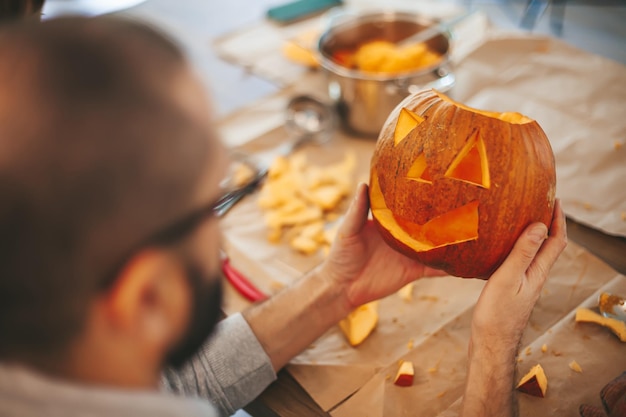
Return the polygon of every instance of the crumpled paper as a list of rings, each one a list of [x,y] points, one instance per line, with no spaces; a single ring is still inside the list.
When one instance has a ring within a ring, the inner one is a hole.
[[[517,366],[518,378],[539,362],[545,370],[548,380],[548,392],[544,399],[517,393],[521,416],[576,415],[580,403],[599,404],[598,393],[611,376],[626,368],[626,346],[605,328],[588,324],[576,324],[574,320],[575,308],[579,306],[592,307],[597,305],[597,297],[601,291],[626,293],[626,277],[617,274],[581,248],[570,244],[556,266],[533,313],[522,342]],[[391,363],[374,376],[355,394],[330,413],[334,417],[357,415],[380,416],[459,416],[463,393],[472,308],[461,312],[454,320],[442,326],[440,330],[401,358],[413,361],[416,368],[416,381],[411,388],[395,387],[387,375],[393,375],[398,363]],[[583,373],[579,374],[569,368],[569,363],[575,359],[582,367]],[[544,344],[548,347],[545,353],[540,350]],[[559,299],[558,308],[553,302]],[[370,410],[381,410],[377,414]]]
[[[452,97],[476,108],[503,111],[517,111],[537,120],[549,138],[555,155],[557,175],[557,195],[561,198],[566,214],[580,222],[609,234],[626,236],[626,118],[622,117],[626,104],[626,67],[603,57],[592,55],[552,38],[528,37],[494,37],[464,60],[457,69],[457,84],[451,92]]]

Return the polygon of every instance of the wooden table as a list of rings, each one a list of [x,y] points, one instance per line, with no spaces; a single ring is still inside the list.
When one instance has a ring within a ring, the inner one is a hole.
[[[611,236],[594,229],[568,218],[567,222],[568,238],[584,247],[609,265],[614,269],[622,274],[626,275],[626,238],[619,236]]]
[[[246,407],[244,409],[254,417],[294,417],[317,416],[331,416],[320,408],[308,394],[286,370],[279,371],[277,380],[272,384],[254,401]]]

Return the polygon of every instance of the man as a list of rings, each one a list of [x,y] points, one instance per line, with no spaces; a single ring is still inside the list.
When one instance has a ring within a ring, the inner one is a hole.
[[[184,416],[216,415],[209,402],[225,415],[247,404],[275,379],[275,372],[358,305],[389,295],[414,279],[442,274],[396,253],[384,244],[368,218],[367,186],[360,184],[327,260],[305,277],[266,302],[221,321],[208,341],[219,314],[219,230],[211,208],[220,194],[219,181],[225,171],[225,152],[217,139],[209,116],[210,109],[200,84],[175,46],[151,29],[135,23],[107,18],[88,19],[68,18],[35,25],[26,23],[3,28],[0,36],[0,210],[0,415],[18,416]],[[473,319],[464,416],[508,416],[513,412],[513,379],[516,348],[547,274],[566,243],[564,217],[557,203],[549,235],[545,225],[533,224],[523,233],[505,263],[492,275],[477,303]]]
[[[0,23],[4,23],[6,21],[10,21],[19,19],[30,18],[37,20],[39,20],[44,3],[45,0],[0,0]]]

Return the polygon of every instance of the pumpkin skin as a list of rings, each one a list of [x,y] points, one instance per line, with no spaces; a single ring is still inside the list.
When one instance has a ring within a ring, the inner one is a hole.
[[[420,92],[408,97],[393,110],[380,132],[371,162],[369,195],[373,219],[385,241],[393,248],[429,266],[441,269],[454,276],[488,278],[504,260],[525,228],[531,223],[541,222],[550,227],[555,200],[556,178],[554,156],[548,139],[537,122],[518,113],[499,113],[476,110],[455,102],[434,90]]]

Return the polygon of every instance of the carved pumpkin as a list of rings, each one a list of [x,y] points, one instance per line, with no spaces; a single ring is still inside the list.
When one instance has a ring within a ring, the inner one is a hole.
[[[476,110],[455,102],[432,89],[410,96],[397,106],[388,118],[380,133],[371,163],[370,200],[373,218],[385,240],[395,249],[430,266],[442,269],[455,276],[486,278],[503,262],[521,233],[529,224],[538,221],[550,226],[555,197],[556,176],[553,152],[545,134],[537,122],[518,113],[499,113]]]

